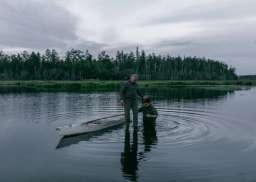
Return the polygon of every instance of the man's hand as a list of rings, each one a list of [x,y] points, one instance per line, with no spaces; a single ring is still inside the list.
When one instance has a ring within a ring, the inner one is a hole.
[[[123,107],[124,105],[125,104],[123,100],[120,100],[120,103]]]

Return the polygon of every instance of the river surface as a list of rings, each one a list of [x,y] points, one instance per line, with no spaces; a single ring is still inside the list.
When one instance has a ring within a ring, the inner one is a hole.
[[[55,131],[56,127],[68,124],[79,123],[103,117],[119,114],[123,111],[118,102],[118,93],[114,92],[88,93],[0,93],[0,181],[9,182],[15,181],[20,182],[54,182],[59,181],[64,182],[105,181],[155,181],[159,182],[163,181],[228,182],[256,182],[256,88],[232,91],[192,88],[178,88],[158,91],[152,90],[147,92],[154,98],[154,103],[159,113],[154,132],[146,135],[143,129],[141,114],[139,118],[139,132],[134,132],[131,124],[129,132],[125,132],[125,125],[107,131],[89,135],[83,135],[62,140]]]

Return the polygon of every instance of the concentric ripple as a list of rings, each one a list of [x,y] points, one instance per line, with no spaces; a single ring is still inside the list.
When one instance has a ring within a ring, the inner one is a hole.
[[[252,136],[248,135],[244,135],[246,133],[251,130],[250,121],[245,124],[230,113],[222,112],[221,106],[223,105],[223,100],[218,101],[214,99],[214,103],[210,101],[206,102],[203,101],[182,103],[178,102],[170,102],[168,103],[160,101],[156,101],[156,106],[158,110],[159,114],[156,124],[156,128],[158,140],[164,144],[172,145],[188,145],[195,144],[202,141],[216,141],[221,139],[236,140],[243,140],[250,144]],[[69,108],[72,108],[68,112],[56,113],[50,116],[56,125],[67,124],[77,122],[77,123],[122,113],[123,111],[122,107],[118,104],[118,97],[116,93],[108,93],[106,94],[80,95],[78,100],[76,95],[72,96],[72,95],[67,99],[70,103]],[[100,133],[94,136],[90,136],[87,140],[88,142],[99,143],[119,143],[124,141],[124,126],[116,129]],[[139,143],[143,143],[143,135],[142,118],[140,114],[139,119]],[[237,137],[238,132],[239,133],[243,134],[243,139]]]

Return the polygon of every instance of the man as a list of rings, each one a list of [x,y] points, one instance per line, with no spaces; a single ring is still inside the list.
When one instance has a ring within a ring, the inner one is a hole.
[[[138,123],[138,104],[137,100],[138,94],[140,97],[144,97],[143,96],[138,87],[137,80],[138,82],[138,75],[136,74],[132,74],[127,82],[123,83],[121,87],[120,94],[121,98],[121,102],[124,106],[125,118],[126,121],[128,126],[129,126],[130,120],[130,110],[132,110],[133,114],[133,121],[134,129],[137,129]]]

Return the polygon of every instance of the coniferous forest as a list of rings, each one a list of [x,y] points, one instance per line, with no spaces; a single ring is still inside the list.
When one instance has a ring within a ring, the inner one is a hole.
[[[127,78],[128,75],[132,73],[138,73],[141,80],[229,80],[238,79],[234,68],[230,67],[226,64],[218,61],[203,58],[191,57],[177,57],[157,55],[153,53],[147,54],[143,51],[139,51],[138,47],[135,52],[126,53],[122,51],[117,51],[116,56],[112,57],[103,51],[95,58],[87,51],[75,50],[73,49],[66,52],[64,56],[60,56],[56,50],[51,50],[47,49],[44,54],[37,52],[30,52],[25,51],[21,53],[11,54],[4,53],[2,50],[0,53],[0,79],[3,80],[82,80],[89,79],[112,80],[121,80]]]

